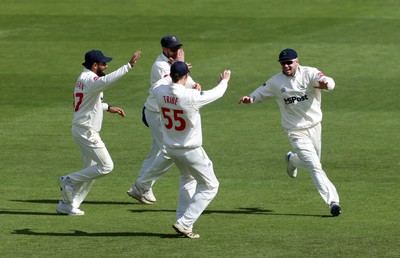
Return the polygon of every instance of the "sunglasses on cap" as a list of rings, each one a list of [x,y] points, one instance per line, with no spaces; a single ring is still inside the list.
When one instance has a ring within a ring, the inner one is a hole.
[[[290,60],[286,61],[280,61],[280,63],[282,66],[287,65],[292,65],[294,61],[295,60]]]

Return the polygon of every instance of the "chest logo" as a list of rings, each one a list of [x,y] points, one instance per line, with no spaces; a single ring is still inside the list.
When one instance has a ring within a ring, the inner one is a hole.
[[[287,98],[284,99],[286,105],[287,104],[294,104],[300,102],[305,101],[309,99],[307,95],[303,95],[305,96],[295,96]]]

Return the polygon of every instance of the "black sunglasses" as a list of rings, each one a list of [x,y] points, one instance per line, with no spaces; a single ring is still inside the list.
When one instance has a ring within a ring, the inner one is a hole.
[[[294,61],[292,60],[288,60],[290,61],[280,61],[280,63],[282,66],[287,65],[292,65]]]

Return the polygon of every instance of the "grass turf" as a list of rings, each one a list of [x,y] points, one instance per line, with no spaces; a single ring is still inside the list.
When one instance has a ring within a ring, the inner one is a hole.
[[[19,0],[1,4],[0,15],[1,78],[0,101],[0,196],[0,253],[5,257],[272,257],[393,257],[399,256],[398,196],[399,110],[396,93],[398,71],[395,64],[400,57],[397,50],[400,37],[397,1],[352,1],[306,0],[289,2],[275,1],[167,1],[35,1]],[[148,130],[141,124],[140,111],[147,94],[150,66],[160,51],[159,39],[167,33],[175,33],[184,44],[187,61],[193,63],[192,76],[207,89],[215,85],[220,72],[227,67],[233,71],[229,89],[223,98],[203,109],[204,147],[212,160],[221,185],[219,193],[194,226],[201,238],[196,240],[177,238],[170,225],[174,222],[177,199],[178,171],[174,168],[155,184],[154,190],[159,202],[152,206],[139,205],[128,198],[125,192],[135,178],[149,146]],[[287,178],[282,155],[291,148],[279,123],[279,112],[274,100],[253,106],[238,106],[237,99],[251,91],[280,69],[276,61],[279,51],[290,46],[298,51],[301,64],[315,66],[336,80],[337,87],[333,92],[323,95],[323,166],[340,193],[343,216],[332,218],[305,171],[300,171],[297,179]],[[55,209],[60,194],[56,183],[57,177],[77,170],[82,166],[79,154],[70,134],[72,93],[74,82],[81,70],[84,52],[91,49],[100,49],[115,59],[109,64],[108,72],[127,62],[136,49],[142,50],[142,57],[135,69],[105,93],[106,100],[125,109],[128,118],[123,119],[106,113],[101,134],[116,164],[113,173],[97,181],[81,208],[87,213],[82,217],[57,216]]]

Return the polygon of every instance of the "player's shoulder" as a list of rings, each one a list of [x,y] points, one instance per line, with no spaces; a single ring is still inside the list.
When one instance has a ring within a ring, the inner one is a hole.
[[[273,75],[269,78],[269,80],[273,80],[280,79],[281,78],[283,74],[282,71],[279,72]]]
[[[283,81],[282,80],[284,77],[285,79],[285,75],[281,72],[279,72],[269,78],[264,84],[264,86],[268,84],[274,85],[277,82]]]
[[[325,76],[318,68],[309,66],[300,66],[300,73],[301,77],[306,78],[314,78],[314,79],[323,77],[324,76]]]
[[[172,83],[172,79],[167,73],[163,78],[159,79],[153,86],[155,88],[156,88],[163,85],[170,85]]]
[[[157,85],[156,84],[152,91],[154,92],[152,93],[159,94],[164,94],[168,91],[170,91],[171,84],[167,82],[163,83],[160,82],[162,81],[161,79]]]
[[[299,65],[299,68],[301,72],[308,73],[313,73],[318,72],[318,69],[314,67],[309,66],[305,66]]]
[[[160,54],[156,59],[153,65],[153,66],[156,65],[169,65],[169,60],[164,54]]]
[[[94,81],[98,79],[100,77],[97,75],[92,71],[88,69],[84,69],[84,70],[80,75],[78,78],[79,80],[84,81]]]
[[[152,69],[153,71],[157,71],[167,73],[169,73],[170,69],[170,65],[169,62],[161,60],[157,61],[156,60],[153,64]]]

